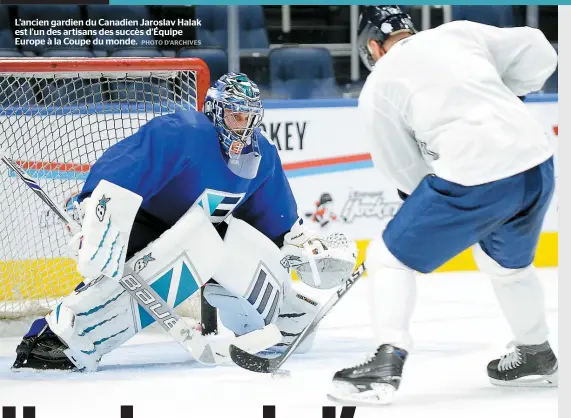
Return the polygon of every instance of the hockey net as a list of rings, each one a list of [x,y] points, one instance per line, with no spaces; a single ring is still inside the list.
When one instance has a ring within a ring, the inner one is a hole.
[[[92,165],[108,147],[129,136],[154,117],[181,109],[201,109],[204,96],[209,85],[209,71],[203,61],[193,58],[94,58],[90,59],[0,59],[0,147],[27,171],[54,200],[69,210]],[[73,290],[82,279],[77,273],[74,262],[67,254],[66,245],[70,237],[64,226],[34,193],[4,165],[0,163],[0,325],[0,336],[12,333],[15,323],[23,325],[53,309],[62,298]],[[184,316],[200,320],[200,296],[194,296],[177,310]]]

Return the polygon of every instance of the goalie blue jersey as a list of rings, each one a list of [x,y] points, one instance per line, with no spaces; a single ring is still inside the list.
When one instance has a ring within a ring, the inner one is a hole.
[[[194,205],[199,205],[207,212],[213,224],[218,224],[231,214],[247,222],[275,242],[292,227],[297,218],[297,206],[281,164],[276,147],[257,128],[254,134],[258,143],[261,159],[256,176],[248,180],[235,174],[228,168],[228,157],[222,152],[215,127],[202,112],[184,111],[155,118],[140,128],[138,132],[109,148],[92,167],[79,197],[80,201],[91,193],[102,179],[106,180],[139,194],[143,199],[140,212],[153,222],[164,224],[163,230],[170,228]]]

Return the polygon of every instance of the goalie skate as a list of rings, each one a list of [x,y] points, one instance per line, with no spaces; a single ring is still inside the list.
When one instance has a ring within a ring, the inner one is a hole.
[[[35,321],[30,330],[23,339],[16,349],[17,357],[11,369],[15,370],[23,368],[28,368],[40,370],[77,370],[76,366],[69,360],[65,353],[68,347],[50,330],[44,318],[42,318]]]

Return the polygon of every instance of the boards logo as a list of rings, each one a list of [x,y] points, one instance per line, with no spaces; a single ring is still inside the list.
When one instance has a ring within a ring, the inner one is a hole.
[[[392,218],[403,203],[399,201],[388,201],[385,197],[385,191],[371,192],[351,191],[343,206],[339,215],[335,214],[333,206],[334,200],[330,193],[323,193],[315,204],[314,210],[310,212],[306,212],[305,217],[318,224],[323,227],[334,221],[340,221],[344,223],[352,223],[358,218],[376,218],[382,221]]]
[[[401,206],[403,202],[397,201],[388,201],[385,197],[385,192],[381,191],[377,192],[365,192],[355,191],[350,193],[348,198],[343,207],[341,213],[342,220],[347,223],[351,223],[357,218],[363,217],[368,218],[377,218],[380,220],[385,220],[393,217]]]
[[[319,199],[315,203],[315,208],[310,212],[306,212],[305,217],[308,218],[313,222],[318,223],[321,227],[325,227],[328,224],[333,221],[337,221],[337,215],[333,211],[333,199],[331,193],[322,193]]]
[[[260,127],[266,138],[274,144],[281,151],[290,151],[303,150],[305,145],[304,141],[307,130],[308,121],[286,121],[284,122],[265,122],[261,123]]]

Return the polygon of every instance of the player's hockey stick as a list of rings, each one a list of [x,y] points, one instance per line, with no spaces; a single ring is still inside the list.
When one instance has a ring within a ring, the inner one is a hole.
[[[230,342],[218,341],[210,341],[197,330],[191,327],[153,290],[149,284],[130,268],[125,267],[124,274],[119,283],[137,302],[141,306],[156,320],[165,331],[198,361],[204,364],[212,365],[228,361],[228,347],[230,343],[237,345],[248,351],[257,352],[277,344],[282,338],[278,328],[273,323],[259,330],[234,338]],[[81,226],[56,204],[44,191],[35,180],[31,177],[12,159],[0,150],[0,160],[10,168],[70,229],[73,235],[81,231]],[[165,319],[172,319],[175,321],[165,321]],[[146,292],[145,296],[140,292]]]
[[[366,270],[364,263],[355,270],[347,281],[334,293],[323,307],[318,312],[314,318],[284,352],[279,356],[272,358],[267,358],[248,353],[235,345],[230,345],[230,355],[234,363],[243,368],[254,372],[263,373],[276,373],[278,370],[304,340],[316,327],[319,323],[342,298],[353,285],[362,277]]]

